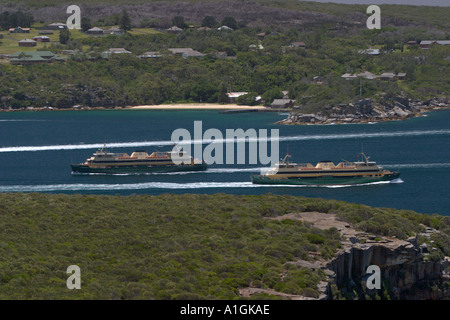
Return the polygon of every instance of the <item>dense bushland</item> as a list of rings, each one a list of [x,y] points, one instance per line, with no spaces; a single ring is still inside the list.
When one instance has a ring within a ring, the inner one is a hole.
[[[440,229],[442,233],[437,245],[439,252],[449,251],[450,219],[444,216],[419,214],[409,211],[375,208],[332,200],[310,199],[301,197],[268,195],[250,196],[239,196],[223,194],[209,195],[188,195],[132,196],[68,195],[28,193],[29,194],[0,194],[0,298],[7,299],[239,299],[238,289],[249,286],[274,289],[286,293],[317,296],[316,284],[326,277],[319,271],[313,271],[288,263],[300,259],[310,260],[309,252],[316,252],[324,258],[330,258],[340,246],[337,229],[321,230],[295,220],[282,220],[264,219],[293,212],[314,211],[333,213],[362,229],[373,233],[405,238],[423,230],[422,224]],[[75,264],[81,268],[81,290],[66,289],[67,267]]]

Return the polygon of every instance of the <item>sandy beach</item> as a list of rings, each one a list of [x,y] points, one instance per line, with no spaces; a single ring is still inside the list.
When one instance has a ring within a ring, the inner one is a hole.
[[[247,110],[252,109],[257,110],[261,109],[265,109],[268,107],[260,106],[251,106],[232,104],[227,104],[197,103],[189,103],[185,104],[171,104],[153,105],[131,106],[126,109],[152,109],[159,110],[164,109],[197,110],[201,109],[224,110],[230,110],[234,109],[239,110]]]

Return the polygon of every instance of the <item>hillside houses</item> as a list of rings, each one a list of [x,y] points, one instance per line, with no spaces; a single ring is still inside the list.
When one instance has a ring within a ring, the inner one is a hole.
[[[379,55],[380,53],[380,49],[376,49],[371,48],[367,49],[358,50],[358,53],[362,54],[373,55]]]
[[[419,43],[419,47],[422,49],[428,49],[432,47],[437,44],[438,45],[450,45],[450,40],[423,40]]]
[[[379,75],[376,75],[370,72],[366,71],[363,71],[365,72],[354,74],[346,73],[340,76],[346,80],[354,80],[358,78],[366,79],[371,80],[379,79],[382,80],[404,80],[406,76],[406,73],[399,73],[397,74],[393,72],[385,72]]]
[[[136,56],[141,59],[146,58],[161,58],[163,55],[158,51],[147,51],[149,52],[144,52],[143,54]]]
[[[86,33],[90,35],[102,35],[104,34],[104,30],[98,27],[94,27],[92,28],[87,30]]]
[[[230,92],[226,93],[226,94],[228,98],[230,103],[236,103],[236,100],[237,98],[246,94],[248,94],[248,92]]]
[[[30,28],[23,28],[19,26],[18,27],[12,28],[9,29],[9,33],[30,33]]]
[[[33,37],[33,40],[39,42],[50,42],[50,38],[48,36],[40,35],[38,36]]]
[[[302,41],[295,41],[297,42],[292,42],[290,46],[290,47],[295,48],[304,48],[302,49],[306,48],[306,44]]]
[[[177,34],[182,32],[184,30],[176,26],[173,26],[167,29],[166,30],[167,33],[173,34]]]
[[[19,46],[22,47],[32,47],[37,45],[37,41],[34,41],[36,40],[25,38],[27,39],[20,40],[18,43]]]
[[[59,22],[55,22],[50,24],[45,27],[48,30],[56,30],[67,29],[67,25],[63,23]]]
[[[110,49],[103,51],[100,56],[103,58],[107,59],[108,58],[112,55],[115,54],[131,54],[132,52],[127,50],[124,48],[110,48]]]
[[[206,55],[202,53],[191,48],[168,48],[168,49],[171,53],[175,55],[179,55],[183,57],[184,58],[198,57],[202,57]]]
[[[57,61],[59,62],[63,62],[66,60],[50,51],[31,51],[29,52],[17,52],[9,56],[10,62],[13,65],[27,65],[43,63],[49,63]]]

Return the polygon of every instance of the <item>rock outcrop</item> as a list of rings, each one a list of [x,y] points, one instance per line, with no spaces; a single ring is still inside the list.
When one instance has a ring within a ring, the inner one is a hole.
[[[424,112],[430,111],[436,109],[450,106],[447,100],[434,99],[427,101],[411,101],[405,98],[398,97],[387,103],[383,103],[377,104],[373,103],[371,99],[362,100],[356,103],[342,104],[335,106],[330,106],[322,108],[322,110],[316,113],[301,113],[301,107],[290,113],[286,119],[277,122],[277,124],[330,124],[353,123],[361,123],[378,122],[396,120],[402,120],[410,117],[419,116]]]
[[[319,283],[317,289],[321,300],[348,296],[348,292],[353,294],[353,298],[372,298],[377,295],[399,300],[408,299],[416,300],[433,299],[450,299],[450,288],[445,286],[445,282],[450,281],[450,257],[429,259],[431,252],[437,249],[429,245],[433,243],[430,236],[440,231],[424,226],[425,232],[405,240],[389,237],[371,234],[357,230],[345,222],[338,219],[335,215],[317,212],[304,212],[302,213],[293,213],[269,219],[282,220],[286,219],[299,220],[314,227],[321,229],[337,228],[341,235],[341,247],[332,259],[326,260],[311,253],[311,261],[299,260],[290,263],[313,270],[321,270],[327,275],[328,281]],[[367,272],[367,268],[372,265],[378,266],[381,272],[380,279],[382,284],[381,289],[368,289],[366,283],[371,274]],[[312,299],[308,297],[296,296],[290,296],[270,290],[265,293],[275,294],[281,297],[299,300]],[[264,289],[247,288],[240,293],[249,296]],[[427,239],[428,243],[418,243],[419,235],[422,240]]]

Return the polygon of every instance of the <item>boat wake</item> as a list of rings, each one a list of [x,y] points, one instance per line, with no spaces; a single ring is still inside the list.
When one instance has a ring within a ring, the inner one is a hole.
[[[364,133],[336,134],[308,135],[302,135],[279,137],[279,141],[297,141],[320,140],[336,140],[360,138],[401,137],[419,136],[448,135],[450,134],[450,130],[441,129],[443,130],[404,131],[388,132]],[[77,144],[56,145],[34,146],[20,146],[0,147],[0,152],[28,152],[45,151],[66,150],[89,149],[97,149],[102,147],[105,143],[93,143],[87,144],[79,143]],[[172,146],[175,142],[165,140],[167,141],[145,141],[123,142],[113,142],[107,144],[109,148],[127,148],[136,147],[159,146]],[[274,139],[274,138],[270,137],[266,138],[225,139],[195,140],[187,140],[183,143],[190,144],[208,144],[212,142],[220,143],[233,142],[255,142],[270,141]]]
[[[332,186],[326,185],[268,185],[254,184],[251,182],[203,182],[183,183],[161,182],[130,183],[128,184],[63,184],[41,185],[20,185],[0,186],[0,192],[52,192],[56,191],[60,192],[69,191],[103,191],[126,190],[166,189],[171,190],[176,190],[203,189],[216,188],[220,189],[227,188],[280,188],[309,188],[313,187],[317,188],[334,188],[357,187],[393,183],[389,181],[383,181],[381,182],[377,182],[361,184],[345,185],[336,185]]]
[[[424,163],[420,164],[379,164],[384,167],[397,168],[441,168],[445,168],[450,167],[450,163]]]

